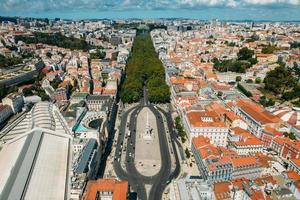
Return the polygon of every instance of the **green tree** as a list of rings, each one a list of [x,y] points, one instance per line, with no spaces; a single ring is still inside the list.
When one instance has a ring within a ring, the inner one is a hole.
[[[276,47],[269,44],[269,45],[265,47],[262,49],[262,53],[266,54],[270,54],[274,53],[274,52],[276,49]]]
[[[63,34],[59,32],[55,33],[50,33],[34,32],[32,36],[19,35],[15,36],[15,40],[16,42],[21,41],[31,44],[31,43],[35,44],[40,43],[66,48],[72,49],[87,50],[91,48],[91,46],[84,40],[86,39],[80,38],[80,39],[72,37],[67,37],[63,35]]]
[[[168,86],[165,81],[165,72],[164,67],[158,57],[157,53],[156,53],[149,33],[146,34],[138,35],[135,40],[133,46],[132,55],[128,61],[126,69],[126,78],[121,90],[120,96],[123,102],[130,103],[139,101],[142,96],[143,92],[142,90],[144,85],[146,85],[148,90],[148,97],[150,102],[159,103],[164,103],[169,102],[170,98],[170,91]]]
[[[292,70],[289,68],[282,66],[278,66],[280,67],[276,67],[275,69],[268,72],[264,80],[265,86],[264,88],[269,91],[273,92],[276,95],[281,96],[286,92],[289,90],[293,89],[296,86],[297,82],[296,78],[292,75]]]
[[[266,96],[261,96],[259,102],[259,103],[264,106],[268,103],[267,102]]]
[[[257,84],[260,84],[262,81],[260,77],[257,77],[255,80],[256,85]]]
[[[254,51],[247,48],[248,47],[242,47],[244,48],[240,49],[237,55],[238,56],[238,60],[247,60],[253,57],[254,53]]]
[[[178,115],[175,119],[175,127],[178,133],[178,135],[181,139],[183,144],[186,140],[186,132],[185,132],[183,127],[181,123],[181,120],[179,116]]]
[[[224,94],[223,93],[222,91],[218,91],[217,96],[220,97]]]
[[[252,93],[247,90],[239,83],[238,82],[237,87],[242,93],[248,97],[252,97]]]
[[[242,77],[240,76],[236,76],[236,82],[240,82],[242,79]]]
[[[189,159],[191,155],[189,150],[188,149],[187,147],[185,150],[186,157]]]
[[[50,58],[52,57],[52,53],[51,52],[47,52],[46,55],[49,59]]]

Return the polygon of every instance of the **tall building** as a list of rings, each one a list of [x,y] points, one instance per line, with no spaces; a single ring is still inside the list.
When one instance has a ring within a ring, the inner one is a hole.
[[[50,200],[54,200],[69,199],[70,175],[72,137],[67,124],[57,108],[52,103],[45,102],[35,104],[31,111],[23,115],[17,119],[10,125],[0,132],[0,168],[1,172],[0,187],[0,199],[13,200],[13,199]]]

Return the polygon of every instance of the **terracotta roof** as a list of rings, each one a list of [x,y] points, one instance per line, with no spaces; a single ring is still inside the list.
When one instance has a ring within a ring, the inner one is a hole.
[[[268,134],[274,136],[272,137],[278,136],[282,136],[283,134],[283,133],[278,131],[275,129],[271,127],[265,127],[264,130],[264,132]]]
[[[292,171],[287,171],[286,173],[289,179],[293,180],[294,181],[299,181],[300,179],[300,175],[296,173],[297,172],[290,170]]]
[[[205,74],[206,78],[211,79],[209,78],[215,79],[219,78],[217,76],[217,74],[210,72],[206,72],[206,76]]]
[[[217,114],[216,112],[206,111],[192,111],[187,113],[187,117],[191,125],[195,127],[226,127],[226,124],[219,119]],[[212,118],[212,122],[202,121],[201,117],[210,117]]]
[[[265,200],[265,197],[262,191],[260,190],[256,190],[252,189],[252,194],[250,198],[252,200]]]
[[[196,81],[192,79],[190,79],[179,77],[171,77],[170,80],[173,85],[178,84],[192,83]]]
[[[272,157],[265,155],[262,153],[256,153],[255,155],[258,160],[258,161],[262,166],[266,168],[270,167],[270,161],[272,161]]]
[[[243,178],[236,179],[232,180],[232,184],[236,187],[237,187],[241,190],[243,190],[244,186],[243,188],[243,183],[249,184],[251,182],[249,180],[243,177]]]
[[[230,111],[226,111],[225,114],[226,116],[231,122],[235,120],[242,120],[242,118],[234,113],[235,112]]]
[[[300,168],[300,159],[299,158],[297,159],[291,159],[292,162],[299,168]]]
[[[273,142],[278,143],[276,144],[284,145],[284,144],[287,140],[287,138],[283,138],[277,137],[273,139]]]
[[[192,140],[192,144],[193,144],[196,149],[197,147],[197,149],[209,144],[210,144],[210,142],[209,138],[207,138],[203,136],[199,136],[197,137],[193,137]]]
[[[274,177],[269,175],[269,176],[260,177],[254,180],[255,183],[260,186],[263,186],[267,183],[271,183],[273,185],[277,184],[277,182],[274,178]]]
[[[239,135],[239,141],[233,142],[231,142],[237,146],[242,146],[259,145],[263,145],[263,142],[260,140],[258,138],[247,131],[239,127],[234,127],[236,128],[232,128],[232,131],[237,135]]]
[[[239,167],[243,167],[249,165],[256,165],[260,163],[258,163],[256,158],[251,156],[246,156],[248,157],[242,157],[232,158],[232,163],[234,167],[234,168]]]
[[[230,129],[236,134],[241,134],[247,132],[248,132],[248,131],[239,127],[235,127]]]
[[[85,192],[84,192],[82,200],[95,200],[98,192],[101,191],[108,191],[112,192],[112,199],[115,200],[126,200],[127,196],[128,188],[128,182],[126,181],[119,181],[112,179],[100,179],[93,181],[89,181],[86,188]]]
[[[219,115],[224,114],[222,113],[228,112],[225,108],[225,107],[220,104],[216,102],[213,102],[205,106],[205,109],[208,111],[213,111],[217,113]]]
[[[273,54],[266,54],[260,53],[255,55],[258,57],[269,57],[275,55]]]
[[[262,124],[273,123],[278,123],[281,121],[280,118],[265,110],[260,106],[252,102],[244,100],[240,100],[236,102],[236,103],[238,107],[249,115],[254,119]]]
[[[221,200],[230,199],[230,187],[228,187],[232,184],[228,181],[224,182],[214,183],[213,189],[214,191],[215,196],[217,200]]]
[[[295,140],[297,141],[295,141],[288,138],[286,138],[285,144],[288,146],[290,146],[298,150],[299,152],[300,148],[300,141]]]

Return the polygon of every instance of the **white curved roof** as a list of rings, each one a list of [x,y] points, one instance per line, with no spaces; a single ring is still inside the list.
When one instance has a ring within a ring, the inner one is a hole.
[[[0,199],[23,199],[38,200],[42,199],[47,200],[61,200],[69,198],[69,185],[70,181],[69,172],[70,170],[72,138],[68,126],[56,107],[52,104],[47,102],[42,102],[35,105],[29,113],[19,120],[14,121],[12,130],[6,129],[0,133],[0,141],[2,144],[0,152],[0,169],[1,173],[0,184]]]
[[[300,125],[300,112],[298,108],[282,107],[283,108],[279,108],[274,111],[273,110],[273,114],[279,117],[284,121],[288,123],[293,126]]]
[[[70,129],[62,116],[56,106],[51,103],[47,102],[40,102],[36,104],[35,104],[29,113],[26,114],[21,121],[16,120],[13,125],[13,128],[7,132],[8,131],[4,130],[0,133],[0,140],[4,141],[8,141],[16,137],[26,133],[31,130],[35,128],[41,128],[57,132],[58,133],[66,133],[71,134]]]

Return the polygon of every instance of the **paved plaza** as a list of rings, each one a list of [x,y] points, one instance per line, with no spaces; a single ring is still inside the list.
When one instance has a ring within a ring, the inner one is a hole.
[[[140,112],[137,118],[136,148],[135,153],[135,164],[138,171],[145,176],[153,176],[159,172],[161,165],[161,159],[159,143],[158,132],[155,115],[151,112],[149,108],[145,107]],[[146,135],[146,131],[147,123],[151,130],[151,135]]]

